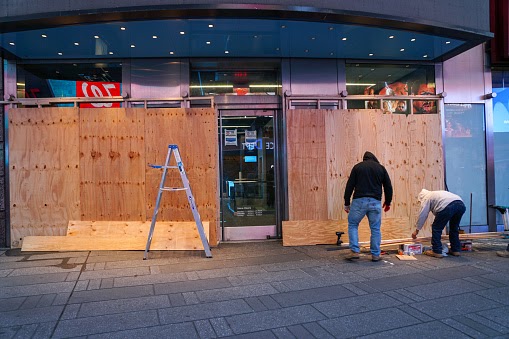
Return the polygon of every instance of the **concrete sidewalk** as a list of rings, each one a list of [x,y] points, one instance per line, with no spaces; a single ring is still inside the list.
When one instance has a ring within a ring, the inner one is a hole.
[[[0,251],[0,338],[210,338],[225,337],[248,338],[471,338],[509,338],[509,259],[497,257],[494,251],[506,249],[509,240],[491,239],[474,242],[474,252],[462,253],[462,257],[431,258],[419,254],[417,261],[399,261],[394,254],[384,255],[381,262],[371,262],[368,253],[355,263],[344,261],[347,250],[329,251],[333,246],[284,247],[277,241],[255,243],[223,244],[212,250],[213,258],[205,258],[203,252],[151,252],[149,260],[143,261],[143,252],[78,252],[22,253],[18,250]]]

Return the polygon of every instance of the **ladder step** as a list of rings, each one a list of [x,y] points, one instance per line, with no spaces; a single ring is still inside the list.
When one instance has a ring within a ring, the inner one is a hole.
[[[183,187],[185,188],[176,188],[168,187],[164,187],[160,189],[163,191],[178,191],[185,190],[188,188]]]
[[[171,168],[178,168],[178,166],[174,166],[158,165],[149,165],[150,167],[158,169]]]

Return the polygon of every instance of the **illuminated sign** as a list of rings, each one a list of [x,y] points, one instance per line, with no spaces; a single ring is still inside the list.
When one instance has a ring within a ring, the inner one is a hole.
[[[121,88],[121,84],[118,82],[96,82],[76,81],[76,97],[97,98],[112,97],[116,96],[120,96]],[[120,102],[110,103],[104,102],[106,103],[84,103],[80,104],[80,108],[105,108],[120,107]]]

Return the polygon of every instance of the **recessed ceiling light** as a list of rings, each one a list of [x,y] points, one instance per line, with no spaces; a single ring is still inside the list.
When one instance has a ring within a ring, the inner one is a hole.
[[[47,35],[45,34],[41,34],[42,39],[43,38],[47,38]]]
[[[208,26],[209,28],[213,28],[215,26],[213,24],[209,24]]]
[[[229,54],[229,51],[227,50],[223,53],[228,54]]]
[[[389,74],[388,73],[388,77],[391,77],[393,75]]]
[[[63,53],[61,52],[56,53],[59,55],[63,55]]]
[[[311,40],[315,40],[317,38],[313,37],[312,36]]]
[[[392,35],[388,37],[390,38],[388,39],[393,39],[395,37]]]
[[[330,54],[331,56],[335,54],[333,53],[332,51]]]
[[[97,35],[94,36],[95,39],[99,39],[99,36]]]
[[[255,39],[259,37],[257,36],[256,34],[254,37]]]
[[[180,31],[180,34],[183,35],[186,33],[184,31]]]
[[[74,45],[77,46],[80,44],[78,42],[74,42]]]
[[[157,39],[159,37],[155,35],[152,36],[153,39]]]
[[[120,27],[121,30],[126,30],[126,28],[124,27]]]
[[[401,52],[405,51],[405,49],[403,48],[401,48],[400,51]]]
[[[372,68],[369,70],[373,71],[376,69]]]
[[[174,52],[172,51],[169,52],[170,55],[174,55]]]
[[[130,45],[131,48],[135,48],[136,46],[133,44]]]
[[[429,56],[427,55],[423,55],[423,58],[427,58]]]
[[[449,41],[444,42],[447,44],[448,44],[452,43]]]
[[[287,27],[285,25],[281,25],[281,28],[285,29]]]
[[[209,45],[212,43],[209,41],[207,41],[206,44]]]
[[[10,45],[14,46],[16,44],[13,42],[9,42]]]
[[[413,42],[416,41],[416,40],[417,39],[413,38],[409,41]]]
[[[345,37],[343,37],[342,40],[345,41],[348,39]]]
[[[330,32],[331,31],[334,30],[334,27],[329,27]]]
[[[109,54],[109,55],[113,55],[114,53],[110,51]]]
[[[278,47],[275,49],[278,51],[281,49]]]
[[[306,48],[305,53],[308,53],[310,51],[307,49]]]
[[[369,53],[369,56],[373,56],[374,54],[373,53]]]

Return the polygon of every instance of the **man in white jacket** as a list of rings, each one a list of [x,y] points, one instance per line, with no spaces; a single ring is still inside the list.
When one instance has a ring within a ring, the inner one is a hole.
[[[461,249],[461,244],[459,238],[459,224],[466,208],[462,200],[458,195],[445,191],[429,191],[423,188],[418,197],[421,207],[416,225],[416,229],[412,234],[412,238],[416,239],[420,229],[422,229],[430,211],[435,217],[432,226],[432,237],[431,241],[432,249],[424,252],[426,255],[438,258],[443,258],[441,237],[442,232],[449,221],[449,237],[451,248],[448,254],[459,257]]]

